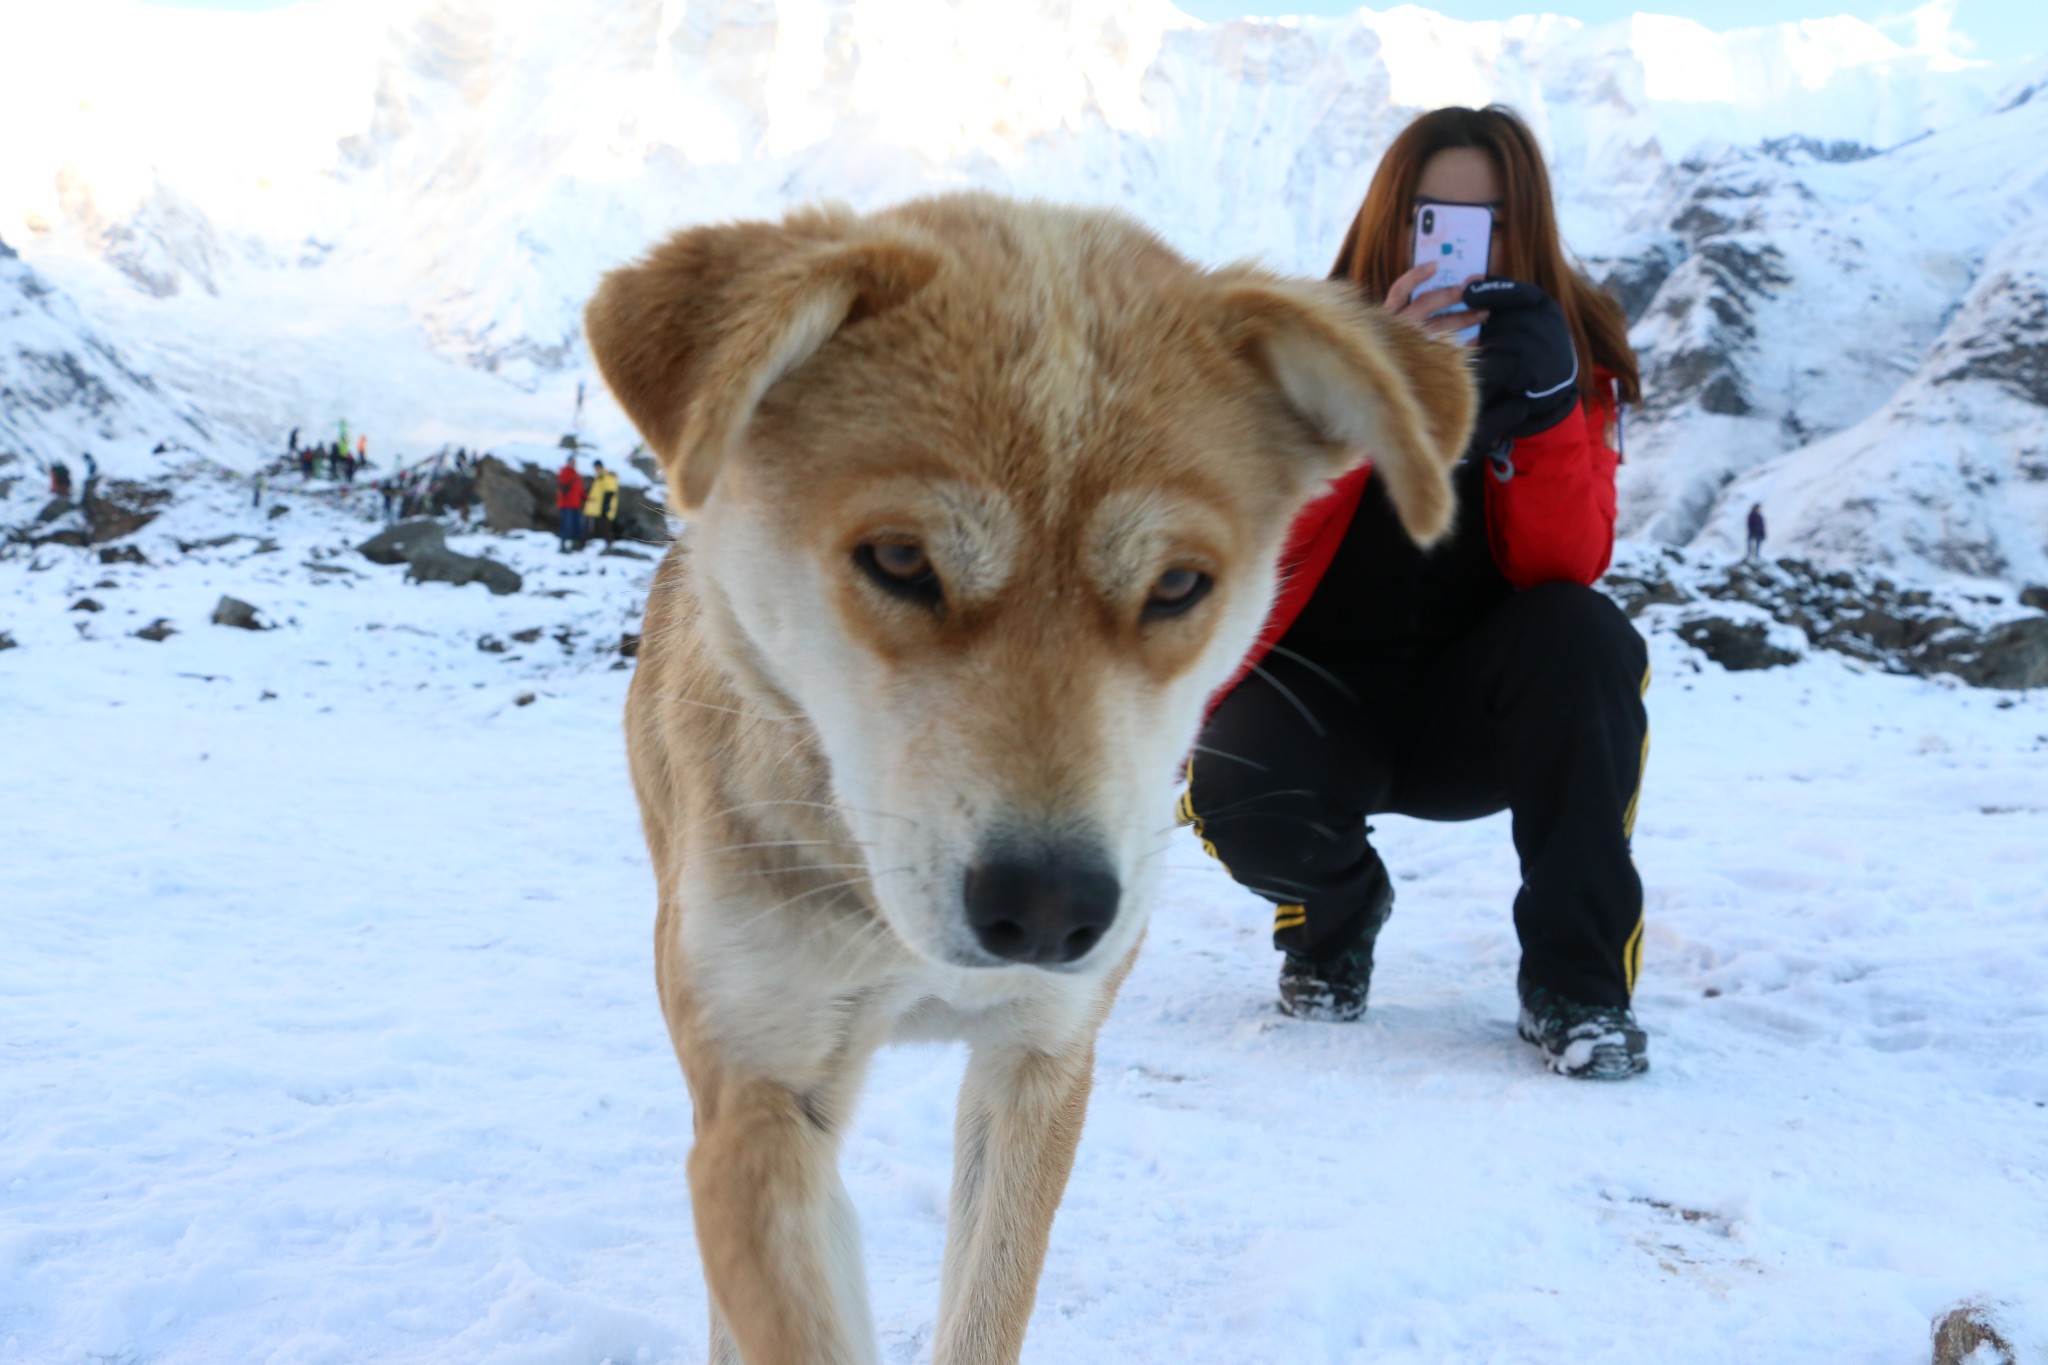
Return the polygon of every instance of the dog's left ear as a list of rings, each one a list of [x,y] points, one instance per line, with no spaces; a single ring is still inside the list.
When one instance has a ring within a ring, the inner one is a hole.
[[[1447,473],[1462,455],[1475,416],[1476,394],[1465,349],[1358,301],[1343,285],[1282,279],[1251,269],[1222,275],[1226,333],[1265,373],[1328,452],[1328,463],[1315,473],[1331,478],[1369,458],[1381,474],[1402,527],[1419,544],[1430,545],[1448,530],[1456,504]]]
[[[678,509],[693,512],[708,498],[720,469],[771,386],[811,357],[849,322],[894,308],[919,291],[939,269],[939,258],[930,247],[871,229],[849,211],[833,209],[795,213],[781,223],[745,222],[679,232],[637,264],[608,272],[585,311],[586,331],[599,372],[664,467]]]

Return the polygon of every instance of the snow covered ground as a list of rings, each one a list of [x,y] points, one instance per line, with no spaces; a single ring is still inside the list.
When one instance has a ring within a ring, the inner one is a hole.
[[[617,732],[627,670],[612,667],[652,562],[557,556],[545,537],[455,537],[526,572],[522,594],[411,584],[345,550],[371,527],[287,487],[280,519],[249,511],[240,485],[206,483],[135,539],[154,563],[113,565],[62,547],[0,561],[0,717],[0,1363],[479,1362],[561,1365],[701,1360],[706,1318],[682,1170],[691,1121],[651,988],[652,891]],[[1187,843],[1101,1047],[1095,1104],[1048,1260],[1026,1358],[1037,1361],[1925,1362],[1929,1316],[1964,1295],[2039,1296],[2048,1275],[2048,699],[1866,673],[1828,654],[1765,673],[1730,675],[1655,637],[1654,750],[1636,843],[1651,902],[1640,1016],[1652,1033],[1653,1071],[1611,1088],[1552,1079],[1512,1034],[1512,859],[1503,818],[1452,827],[1388,820],[1380,839],[1402,880],[1369,1019],[1351,1027],[1277,1016],[1265,911]],[[863,1225],[885,1361],[928,1359],[943,1236],[956,1050],[923,1047],[884,1055],[843,1161]],[[206,624],[220,592],[254,601],[279,628],[255,634]],[[181,554],[175,543],[233,531],[257,538]],[[157,644],[127,633],[161,616],[180,632]]]

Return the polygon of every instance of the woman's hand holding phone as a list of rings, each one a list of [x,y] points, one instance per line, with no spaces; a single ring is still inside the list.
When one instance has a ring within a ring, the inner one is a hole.
[[[1384,306],[1389,313],[1422,326],[1426,330],[1438,334],[1461,331],[1485,324],[1489,315],[1483,311],[1446,313],[1442,310],[1461,304],[1465,285],[1481,277],[1475,275],[1455,285],[1417,292],[1418,288],[1435,274],[1438,266],[1427,262],[1413,268],[1396,279],[1389,291]]]

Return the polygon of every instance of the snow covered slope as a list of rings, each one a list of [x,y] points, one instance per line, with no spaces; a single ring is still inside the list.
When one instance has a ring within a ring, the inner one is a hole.
[[[1723,33],[1657,15],[1592,26],[1552,17],[1463,24],[1411,6],[1335,19],[1198,24],[1161,0],[315,0],[258,16],[160,10],[128,0],[72,0],[11,15],[0,71],[0,230],[165,392],[205,415],[225,457],[245,462],[296,425],[350,421],[398,445],[553,436],[590,376],[577,313],[598,273],[678,224],[764,213],[825,196],[867,206],[963,184],[1123,206],[1205,261],[1251,256],[1321,274],[1385,143],[1420,107],[1502,99],[1525,110],[1552,151],[1571,241],[1640,296],[1657,385],[1624,486],[1630,527],[1681,543],[1726,532],[1729,481],[1878,415],[1920,366],[2002,237],[2041,207],[2042,107],[2024,65],[1962,62],[1941,45],[1938,22],[1912,47],[1847,17]],[[1941,570],[2024,572],[2042,553],[2039,523],[1976,509],[2004,526],[1989,551],[1898,537],[1904,513],[1875,516],[1858,543],[1820,533],[1841,497],[1793,463],[1773,490],[1812,489],[1782,509],[1780,537],[1822,556],[1881,553]],[[1934,446],[1887,422],[1865,434],[1881,465]],[[1917,482],[1871,494],[1886,505],[1931,495]],[[596,435],[626,440],[622,419],[601,403]],[[2039,407],[2031,398],[2000,420],[2026,427]]]
[[[190,401],[165,394],[148,374],[138,372],[115,345],[97,332],[75,305],[0,240],[0,450],[68,455],[79,445],[112,442],[130,445],[169,440],[192,446],[211,443],[211,426]]]
[[[621,628],[633,628],[652,561],[558,554],[549,536],[456,537],[525,573],[524,593],[406,582],[351,550],[374,526],[326,486],[288,481],[255,510],[246,482],[198,471],[133,543],[146,564],[57,545],[0,560],[0,707],[8,743],[0,780],[0,1363],[211,1365],[400,1362],[494,1365],[702,1362],[706,1319],[685,1176],[691,1112],[655,1003],[648,943],[655,898],[620,746]],[[1027,1362],[1726,1365],[1926,1361],[1929,1317],[1967,1295],[2048,1306],[2048,928],[2040,869],[2048,834],[2048,691],[2001,694],[1879,674],[1826,653],[1766,673],[1723,673],[1663,631],[1653,632],[1655,746],[1634,844],[1650,904],[1639,1012],[1652,1037],[1652,1071],[1613,1088],[1552,1078],[1514,1034],[1514,859],[1506,821],[1375,823],[1401,890],[1364,1022],[1308,1024],[1276,1014],[1269,912],[1186,840],[1178,844],[1142,956],[1101,1038],[1092,1111],[1049,1252]],[[923,1047],[884,1052],[845,1144],[886,1362],[930,1359],[961,1050]],[[257,605],[275,630],[206,623],[223,592]],[[161,617],[177,632],[156,643],[132,633]]]

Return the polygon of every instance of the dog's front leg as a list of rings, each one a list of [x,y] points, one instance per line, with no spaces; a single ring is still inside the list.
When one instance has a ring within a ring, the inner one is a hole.
[[[837,1171],[837,1096],[828,1104],[726,1066],[706,1065],[690,1072],[697,1136],[688,1164],[699,1246],[712,1299],[712,1359],[722,1365],[873,1365],[876,1349],[854,1210]]]
[[[1072,1166],[1092,1084],[1096,1020],[1058,1052],[1037,1051],[1018,1044],[980,1043],[973,1048],[959,1098],[952,1197],[934,1363],[938,1365],[1006,1365],[1019,1359],[1052,1224]]]

